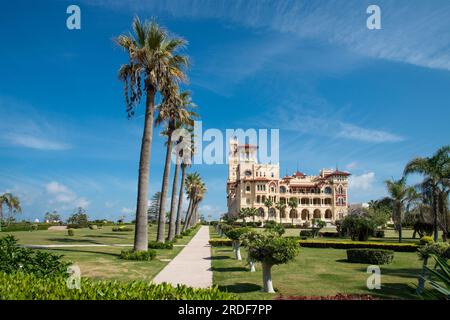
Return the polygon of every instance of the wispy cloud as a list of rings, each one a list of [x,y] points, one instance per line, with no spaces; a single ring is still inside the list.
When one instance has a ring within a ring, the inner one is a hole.
[[[61,128],[51,123],[44,117],[40,115],[36,112],[34,107],[24,104],[16,100],[2,97],[0,97],[0,111],[2,115],[2,120],[0,123],[0,144],[11,146],[20,147],[38,150],[51,151],[57,151],[66,150],[72,148],[69,144],[62,140],[64,135]]]
[[[359,141],[373,143],[390,143],[403,141],[404,138],[396,134],[383,130],[366,127],[356,124],[340,120],[338,113],[329,113],[322,109],[314,109],[313,111],[300,107],[279,107],[276,112],[269,115],[259,117],[266,120],[260,120],[258,124],[264,127],[279,128],[300,134],[306,134],[316,136],[325,136],[335,138]]]
[[[384,59],[437,69],[450,70],[450,3],[444,0],[428,1],[411,1],[405,2],[382,0],[376,1],[382,11],[382,30],[373,31],[366,28],[367,8],[373,1],[349,0],[345,1],[327,0],[313,2],[305,0],[282,0],[272,1],[250,0],[218,0],[214,1],[194,0],[178,0],[156,1],[135,0],[123,1],[87,0],[88,3],[102,6],[109,9],[128,10],[132,12],[149,12],[153,14],[169,14],[175,17],[186,18],[214,18],[257,29],[270,30],[293,35],[301,39],[312,39],[333,44],[367,57]]]

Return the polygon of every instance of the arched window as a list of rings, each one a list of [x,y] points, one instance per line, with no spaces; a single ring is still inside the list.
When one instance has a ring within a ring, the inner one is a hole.
[[[332,191],[331,187],[327,187],[324,189],[324,193],[327,194],[331,194],[332,192]]]
[[[303,209],[301,215],[301,219],[304,220],[309,220],[309,211],[307,209]]]
[[[276,216],[276,212],[274,208],[270,208],[269,211],[269,217],[271,218],[275,218]]]
[[[332,219],[332,213],[330,209],[327,209],[325,212],[325,219]]]
[[[280,188],[280,193],[286,193],[286,187],[282,186]]]
[[[256,203],[260,203],[261,201],[261,199],[259,195],[256,197]]]
[[[289,214],[289,218],[293,219],[297,219],[298,217],[297,210],[295,209],[291,209]]]
[[[314,210],[313,216],[315,219],[319,219],[321,218],[321,214],[320,210],[316,209],[317,210]]]
[[[250,192],[251,190],[251,188],[249,184],[247,184],[246,187],[246,192]]]
[[[257,210],[259,211],[259,215],[260,217],[264,217],[265,215],[264,208],[261,207]]]

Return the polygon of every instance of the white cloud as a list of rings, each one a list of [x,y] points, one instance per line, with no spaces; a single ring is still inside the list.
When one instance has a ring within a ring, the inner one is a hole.
[[[350,190],[354,190],[356,189],[363,190],[367,190],[371,189],[375,180],[375,173],[373,172],[369,172],[360,175],[356,175],[352,176],[349,178]]]
[[[46,191],[50,198],[48,202],[53,205],[60,206],[60,209],[67,209],[75,207],[82,207],[86,208],[90,203],[88,200],[82,197],[78,197],[73,191],[66,186],[56,181],[52,181],[46,185]]]

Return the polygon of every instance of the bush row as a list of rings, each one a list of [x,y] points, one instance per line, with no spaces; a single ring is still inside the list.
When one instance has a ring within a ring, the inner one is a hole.
[[[6,232],[27,231],[46,230],[51,226],[56,225],[60,225],[58,224],[54,224],[24,223],[15,223],[8,226],[2,224],[1,232]]]
[[[359,248],[387,249],[399,252],[413,252],[417,251],[418,247],[416,244],[396,243],[377,242],[343,241],[319,241],[299,240],[300,245],[301,247],[322,248],[346,249]]]
[[[120,254],[120,259],[126,260],[143,261],[148,261],[153,260],[156,256],[156,251],[154,250],[143,251],[123,250]]]
[[[347,241],[322,241],[298,240],[301,247],[322,248],[346,249],[359,248],[387,249],[399,252],[416,252],[419,247],[415,244],[395,243],[375,242],[369,242]],[[209,240],[209,244],[214,247],[221,246],[231,246],[233,242],[229,239],[214,238]]]
[[[355,263],[364,263],[378,265],[388,264],[391,263],[394,257],[394,251],[390,250],[380,249],[364,249],[358,248],[360,249],[347,249],[347,261]]]
[[[216,287],[208,289],[197,289],[179,285],[177,288],[165,283],[158,285],[141,281],[124,282],[110,281],[95,281],[85,278],[81,279],[80,290],[68,288],[64,277],[46,278],[40,278],[31,274],[16,273],[12,274],[0,273],[0,300],[233,300],[238,298],[235,295],[221,291]]]

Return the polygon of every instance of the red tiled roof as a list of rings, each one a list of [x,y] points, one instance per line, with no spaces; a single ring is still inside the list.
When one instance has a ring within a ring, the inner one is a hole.
[[[351,174],[347,172],[336,170],[335,171],[329,174],[325,175],[325,178],[336,175],[346,176],[350,176]]]
[[[298,171],[293,175],[296,177],[305,177],[305,174],[299,171]]]

